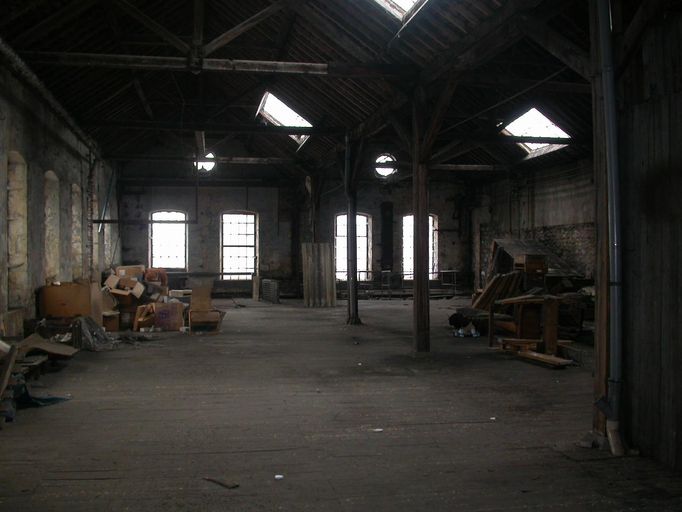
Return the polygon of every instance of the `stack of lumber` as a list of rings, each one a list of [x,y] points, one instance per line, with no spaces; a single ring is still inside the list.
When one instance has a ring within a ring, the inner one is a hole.
[[[488,310],[495,301],[517,295],[522,284],[523,276],[522,272],[517,271],[506,274],[495,275],[486,286],[481,293],[473,302],[472,307],[476,309]]]

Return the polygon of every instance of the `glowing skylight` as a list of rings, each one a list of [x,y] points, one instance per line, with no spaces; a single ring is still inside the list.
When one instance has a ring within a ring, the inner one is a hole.
[[[271,123],[278,126],[293,127],[312,127],[312,124],[305,119],[270,92],[265,92],[257,113]],[[301,146],[309,137],[308,135],[289,135]]]
[[[570,139],[570,136],[534,107],[505,127],[504,132],[514,136],[541,137],[549,137]],[[553,149],[558,149],[565,146],[558,144],[552,145],[545,143],[520,143],[519,145],[529,153],[531,153],[550,146],[557,146]]]
[[[215,166],[215,160],[207,160],[205,161],[201,161],[195,162],[195,166],[197,166],[199,171],[204,171],[208,172],[212,170]],[[205,158],[211,159],[215,158],[214,153],[209,153],[205,155]]]
[[[419,0],[375,0],[376,2],[389,12],[398,18],[402,19],[405,15],[415,4]]]

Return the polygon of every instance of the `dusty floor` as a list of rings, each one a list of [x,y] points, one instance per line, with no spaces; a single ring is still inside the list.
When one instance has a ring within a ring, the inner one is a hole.
[[[220,336],[178,335],[108,353],[79,353],[64,370],[43,376],[44,392],[74,395],[71,401],[50,407],[20,411],[17,421],[0,432],[0,511],[196,510],[435,511],[559,510],[566,511],[682,510],[682,481],[643,458],[612,459],[606,452],[578,448],[575,443],[590,429],[590,371],[587,367],[553,371],[490,352],[484,340],[455,340],[447,328],[448,302],[432,302],[433,355],[419,360],[410,357],[411,302],[361,301],[362,327],[344,326],[345,308],[306,311],[297,301],[275,306],[240,300],[247,307],[229,310]],[[230,490],[205,478],[240,486]]]

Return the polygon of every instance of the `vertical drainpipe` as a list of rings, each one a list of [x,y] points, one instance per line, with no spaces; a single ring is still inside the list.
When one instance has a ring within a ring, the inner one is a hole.
[[[612,453],[616,455],[624,455],[624,450],[620,432],[623,351],[622,344],[622,258],[620,192],[617,111],[611,24],[611,12],[609,0],[597,0],[604,106],[608,201],[609,245],[609,370],[608,396],[607,433]]]

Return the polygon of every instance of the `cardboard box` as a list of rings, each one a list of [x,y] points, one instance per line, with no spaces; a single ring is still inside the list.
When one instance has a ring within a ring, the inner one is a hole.
[[[120,313],[117,311],[103,311],[103,326],[107,332],[118,332],[120,329]]]
[[[179,331],[184,325],[184,306],[182,303],[174,302],[172,303],[156,303],[152,304],[154,312],[154,326],[160,328],[165,331]]]
[[[112,311],[116,309],[118,302],[114,296],[109,289],[103,288],[101,293],[102,297],[102,307],[103,311]]]
[[[151,304],[146,305],[142,305],[137,307],[134,318],[132,327],[134,331],[138,331],[142,328],[150,327],[154,325],[155,321],[155,315]]]
[[[145,272],[145,265],[130,265],[128,266],[120,266],[116,267],[115,271],[117,276],[122,277],[136,277],[142,280]]]
[[[104,285],[108,288],[111,289],[116,289],[120,280],[119,276],[114,275],[110,275],[105,281]]]
[[[168,292],[168,296],[178,298],[192,295],[192,290],[171,290]]]
[[[144,293],[145,291],[145,287],[142,283],[138,282],[136,284],[131,290],[132,295],[139,299]]]
[[[98,325],[102,326],[102,295],[100,285],[94,282],[90,283],[84,282],[75,283],[71,282],[53,284],[42,287],[39,292],[38,310],[41,317],[60,318],[71,318],[79,316],[90,316]]]
[[[131,289],[135,287],[139,282],[137,278],[135,277],[120,277],[118,282],[117,287],[123,289]]]

